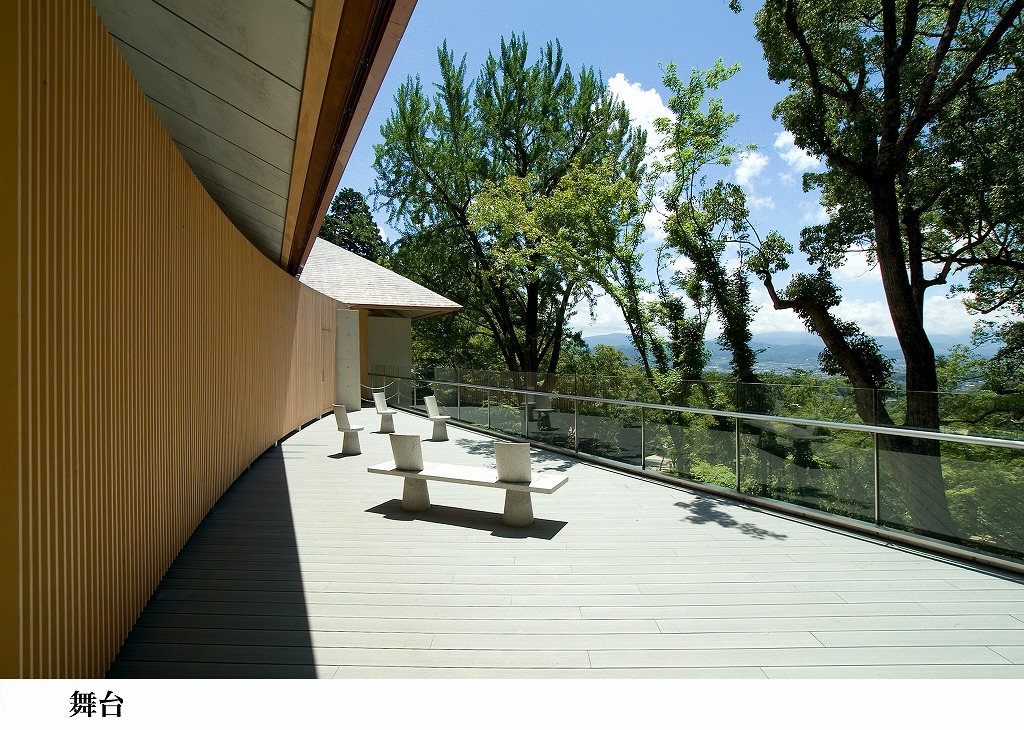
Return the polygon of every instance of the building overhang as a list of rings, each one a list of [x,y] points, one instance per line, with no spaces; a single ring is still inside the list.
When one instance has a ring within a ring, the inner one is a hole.
[[[363,258],[324,239],[316,239],[299,277],[301,282],[341,303],[347,308],[365,311],[372,316],[420,319],[460,311],[460,305],[393,271]]]
[[[462,307],[458,305],[447,307],[396,307],[384,308],[374,305],[348,304],[349,309],[366,311],[370,316],[411,319],[415,320],[438,316],[459,311]]]
[[[415,5],[413,0],[112,0],[92,0],[146,96],[188,164],[224,213],[258,250],[293,275],[301,268]]]

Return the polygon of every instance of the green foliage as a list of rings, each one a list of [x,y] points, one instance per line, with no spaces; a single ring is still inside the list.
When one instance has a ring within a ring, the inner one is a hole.
[[[600,344],[596,345],[593,352],[580,340],[580,347],[567,349],[560,365],[559,373],[600,376],[614,378],[619,378],[630,368],[629,358],[619,349],[608,345]]]
[[[673,116],[655,120],[655,126],[662,138],[649,195],[663,200],[665,243],[657,252],[656,281],[648,282],[640,274],[641,260],[634,247],[622,247],[604,263],[608,276],[598,281],[622,311],[643,369],[664,404],[688,403],[711,355],[703,342],[710,317],[717,316],[723,325],[722,344],[733,353],[733,372],[743,380],[757,381],[753,371],[756,357],[750,346],[749,322],[755,310],[750,301],[749,284],[743,265],[728,271],[722,260],[747,240],[750,230],[744,193],[737,185],[711,180],[717,168],[730,164],[736,155],[748,149],[729,144],[726,137],[737,116],[726,111],[720,98],[707,96],[738,71],[738,66],[727,67],[720,61],[705,71],[694,69],[684,81],[673,63],[664,67],[663,82],[671,93],[667,104]],[[706,396],[712,391],[698,385]]]
[[[514,36],[486,58],[477,80],[467,82],[465,58],[458,63],[446,44],[437,50],[442,79],[432,97],[425,93],[418,79],[409,78],[396,93],[395,108],[382,129],[383,142],[376,147],[377,182],[373,193],[388,211],[391,223],[404,233],[390,262],[396,270],[461,303],[476,332],[488,332],[509,371],[555,372],[567,334],[565,324],[575,307],[592,296],[591,285],[608,259],[629,254],[643,218],[637,190],[643,177],[644,134],[631,128],[627,108],[612,98],[599,75],[587,67],[575,75],[563,62],[561,45],[549,42],[530,64],[525,36]]]
[[[773,112],[794,135],[798,146],[826,161],[826,172],[805,174],[804,188],[817,188],[831,217],[827,223],[805,229],[799,247],[819,272],[840,267],[851,253],[861,253],[879,268],[907,364],[908,391],[935,390],[934,355],[923,328],[924,291],[945,284],[951,271],[987,263],[991,270],[971,276],[976,308],[982,310],[1012,291],[1011,299],[1021,299],[1006,268],[995,274],[996,259],[1021,261],[1016,229],[1022,195],[1014,149],[1020,132],[1021,99],[1014,59],[1020,46],[1020,2],[936,3],[860,2],[818,3],[807,0],[768,0],[755,17],[771,79],[789,84],[790,91]],[[861,386],[880,385],[877,352],[860,329],[835,320],[827,311],[838,303],[838,289],[817,303],[803,284],[776,296],[768,263],[779,259],[772,252],[759,258],[756,267],[778,306],[796,310],[812,330],[821,334],[830,352],[829,364]],[[936,415],[924,406],[908,408],[909,425],[934,428]],[[929,276],[925,263],[939,264],[938,272]]]
[[[501,354],[488,334],[480,331],[471,319],[459,312],[452,314],[415,320],[412,325],[412,350],[413,362],[424,368],[449,368],[502,369],[504,365]]]
[[[987,323],[987,328],[981,328],[975,334],[976,341],[983,342],[992,339],[999,341],[1003,345],[992,360],[987,374],[991,389],[1000,393],[1024,393],[1024,321],[1009,321],[1001,324]]]
[[[575,338],[571,346],[566,348],[559,366],[559,383],[570,384],[574,393],[620,400],[648,402],[658,398],[640,365],[632,361],[618,348],[602,344],[596,345],[592,353],[582,339]]]
[[[320,228],[319,237],[329,241],[364,258],[375,262],[386,254],[386,246],[363,195],[351,188],[343,188],[338,191]]]
[[[767,0],[755,18],[757,37],[763,47],[771,79],[788,84],[790,93],[775,106],[774,114],[794,136],[797,146],[825,160],[826,172],[805,176],[805,188],[817,187],[830,214],[830,223],[805,230],[800,248],[819,272],[838,267],[853,252],[866,253],[879,271],[906,365],[905,426],[935,430],[940,424],[936,356],[924,327],[925,291],[944,284],[953,269],[980,265],[1003,266],[991,254],[1014,252],[1015,193],[1003,194],[999,187],[1016,178],[1015,163],[992,163],[1006,134],[1014,134],[1014,104],[1000,105],[999,100],[1014,98],[1021,34],[1019,20],[1024,0],[922,3],[887,0],[821,3],[810,0]],[[926,534],[962,535],[964,527],[950,514],[937,441],[879,437],[900,483],[893,510],[905,514],[908,527]],[[880,385],[878,349],[854,324],[837,320],[830,310],[835,297],[820,301],[804,293],[776,291],[770,268],[759,271],[775,307],[794,309],[824,341],[831,359],[824,362],[833,372],[843,372],[864,395]],[[863,395],[856,402],[862,419],[895,423],[882,398]],[[1008,286],[1003,278],[993,287],[999,297]],[[992,124],[988,112],[1011,112]],[[925,264],[939,263],[937,274]]]
[[[666,65],[662,80],[671,93],[667,104],[674,117],[657,119],[654,126],[663,135],[662,158],[655,171],[662,176],[666,242],[659,256],[659,264],[673,264],[681,257],[693,264],[686,273],[676,272],[666,279],[659,270],[660,323],[672,333],[668,350],[688,374],[699,377],[707,361],[703,351],[703,332],[712,313],[722,322],[721,344],[732,352],[734,374],[745,380],[753,380],[756,355],[750,347],[750,321],[756,309],[750,304],[749,283],[743,266],[727,271],[722,261],[732,246],[737,248],[748,239],[750,228],[744,192],[737,184],[708,180],[716,168],[729,165],[738,154],[754,147],[741,148],[727,142],[727,135],[738,116],[725,111],[721,98],[708,96],[739,71],[739,65],[726,67],[720,60],[706,71],[692,70],[687,81],[680,78],[674,64]],[[685,313],[684,297],[697,309],[693,316]]]

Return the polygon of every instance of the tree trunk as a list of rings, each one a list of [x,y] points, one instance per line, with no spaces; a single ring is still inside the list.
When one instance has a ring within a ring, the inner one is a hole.
[[[962,532],[950,514],[941,465],[940,442],[930,439],[884,435],[878,435],[879,448],[881,493],[880,515],[883,522],[910,528],[916,532],[938,538],[958,537]]]
[[[937,431],[939,426],[938,385],[934,352],[923,325],[923,313],[909,278],[901,233],[898,202],[894,181],[882,178],[871,185],[875,231],[876,254],[888,305],[907,368],[907,411],[904,427]],[[883,495],[890,488],[897,489],[909,517],[909,526],[922,533],[943,537],[960,535],[960,530],[950,514],[942,471],[940,442],[930,439],[890,436],[879,436],[883,478]],[[885,411],[884,406],[879,399],[876,403],[879,417]],[[894,514],[886,520],[903,521]]]

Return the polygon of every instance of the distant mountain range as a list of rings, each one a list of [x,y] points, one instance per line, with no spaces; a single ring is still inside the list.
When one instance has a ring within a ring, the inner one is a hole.
[[[786,373],[791,369],[801,369],[815,372],[819,371],[818,356],[824,346],[817,336],[804,332],[772,332],[756,334],[751,343],[755,350],[761,350],[757,359],[758,371]],[[638,360],[638,354],[626,333],[615,333],[583,338],[592,350],[598,344],[608,345],[620,350],[633,361]],[[730,354],[714,340],[706,340],[705,344],[713,352],[707,369],[711,371],[730,372]],[[896,337],[877,337],[883,354],[894,359],[894,372],[899,373],[905,370],[902,353]],[[970,345],[969,337],[960,338],[937,336],[930,338],[937,354],[946,354],[954,345],[963,344]],[[994,354],[996,347],[979,348],[979,355],[987,357]]]

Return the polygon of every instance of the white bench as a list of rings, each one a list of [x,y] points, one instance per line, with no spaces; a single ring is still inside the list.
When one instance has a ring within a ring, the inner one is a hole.
[[[349,455],[357,455],[361,454],[361,450],[358,436],[358,432],[363,430],[363,426],[352,426],[348,419],[346,408],[344,405],[334,405],[334,414],[336,419],[338,430],[343,433],[343,439],[342,454]]]
[[[385,395],[383,391],[377,391],[372,394],[377,414],[381,416],[380,433],[394,433],[395,429],[394,425],[393,416],[397,411],[390,408],[387,403]]]
[[[533,475],[530,463],[530,444],[494,442],[496,469],[469,466],[423,462],[419,435],[390,434],[394,460],[370,467],[367,472],[405,478],[401,509],[408,511],[421,511],[430,508],[430,502],[427,481],[431,480],[505,489],[505,500],[502,521],[505,525],[516,527],[530,526],[534,521],[531,493],[551,494],[568,482],[568,476],[552,474]]]
[[[448,439],[446,424],[450,416],[440,414],[436,398],[436,396],[424,396],[424,402],[426,406],[428,414],[428,418],[432,421],[433,427],[431,440],[436,441],[447,441]]]

